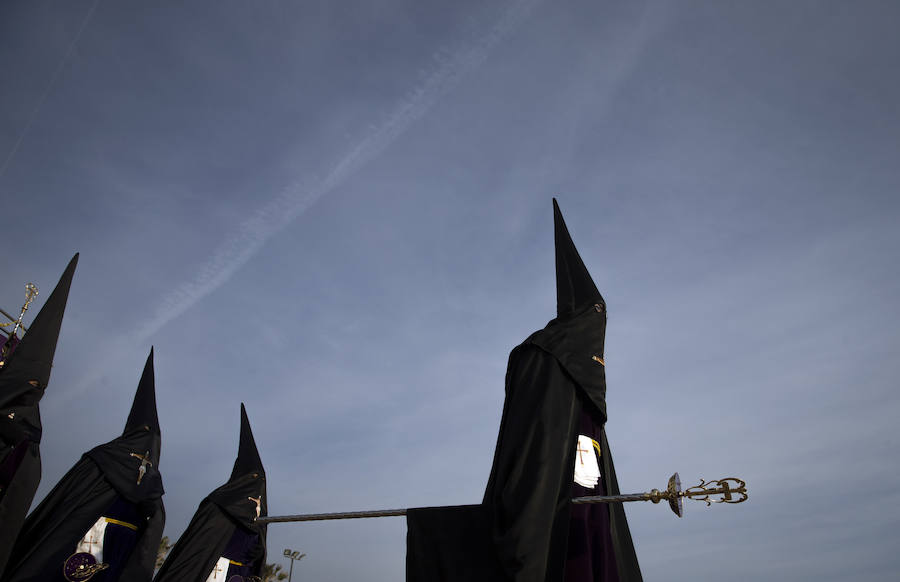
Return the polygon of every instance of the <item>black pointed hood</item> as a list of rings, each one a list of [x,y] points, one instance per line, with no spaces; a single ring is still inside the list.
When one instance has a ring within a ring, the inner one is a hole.
[[[86,454],[98,464],[108,480],[120,495],[133,502],[139,502],[160,497],[164,493],[159,469],[161,434],[157,413],[153,359],[154,353],[152,347],[146,362],[143,371],[124,430],[121,436],[105,444],[96,447]],[[145,466],[145,473],[138,484],[137,480],[141,459],[135,455],[148,456],[150,463]]]
[[[606,312],[605,302],[584,265],[572,241],[555,198],[553,202],[555,234],[557,286],[557,318],[550,321],[544,329],[537,332],[527,339],[525,344],[533,344],[554,355],[601,415],[606,418],[605,394],[606,390],[604,345],[605,341]]]
[[[598,303],[603,304],[603,299],[582,260],[572,240],[555,197],[553,201],[557,294],[557,317],[567,317],[585,305]]]
[[[49,381],[54,356],[72,280],[79,257],[77,252],[69,263],[56,286],[11,355],[7,359],[0,371],[0,407],[10,406],[26,397],[27,400],[38,401]]]
[[[260,499],[260,516],[267,516],[266,483],[265,472],[254,439],[244,404],[242,402],[240,418],[240,438],[238,452],[229,481],[210,494],[208,498],[215,503],[241,525],[247,528],[265,531],[264,525],[254,523],[256,516],[256,504],[250,501],[251,497]]]
[[[255,442],[244,404],[241,402],[240,415],[240,433],[238,454],[234,464],[230,480],[234,480],[246,474],[255,472],[264,475],[265,473]]]
[[[155,393],[154,350],[152,346],[146,361],[125,427],[123,435],[133,431],[147,431],[157,434],[161,433],[158,419]]]

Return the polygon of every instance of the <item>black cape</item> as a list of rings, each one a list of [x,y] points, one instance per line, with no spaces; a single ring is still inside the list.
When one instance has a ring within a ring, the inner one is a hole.
[[[260,516],[267,516],[265,475],[243,403],[241,406],[241,422],[239,452],[230,478],[226,483],[209,494],[200,504],[187,528],[173,548],[155,577],[154,582],[200,582],[205,581],[237,530],[256,537],[255,547],[251,551],[253,561],[252,574],[259,577],[266,558],[266,525],[256,523],[256,504],[249,498],[260,499]]]
[[[49,381],[52,364],[70,287],[78,259],[77,253],[71,260],[59,281],[13,353],[6,358],[0,370],[0,573],[4,570],[12,547],[24,521],[41,478],[40,444],[42,431],[39,402]]]
[[[146,582],[152,579],[157,552],[165,521],[162,478],[158,470],[161,440],[156,408],[153,367],[153,354],[151,350],[122,436],[88,451],[63,477],[26,520],[15,545],[3,578],[4,582],[42,582],[59,579],[65,561],[74,551],[78,542],[89,528],[114,504],[123,500],[135,505],[142,519],[137,544],[121,567],[120,582]],[[152,462],[138,485],[137,479],[140,462],[132,453],[143,455],[148,451]]]
[[[602,425],[606,421],[604,343],[607,307],[577,254],[554,199],[558,304],[558,317],[511,351],[506,378],[506,397],[492,470],[481,506],[424,508],[407,511],[407,582],[450,582],[473,581],[557,582],[564,579],[567,555],[573,472],[579,427],[585,412]],[[622,504],[611,504],[607,525],[613,546],[618,582],[634,582],[642,579]],[[620,493],[609,446],[604,430],[600,431],[601,469],[607,495]]]

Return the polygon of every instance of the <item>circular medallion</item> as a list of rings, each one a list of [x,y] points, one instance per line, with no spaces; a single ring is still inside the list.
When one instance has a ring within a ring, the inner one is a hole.
[[[92,554],[85,552],[79,552],[73,554],[66,559],[63,569],[63,573],[66,580],[72,582],[83,582],[88,580],[96,573],[107,568],[107,564],[98,564],[96,559]]]

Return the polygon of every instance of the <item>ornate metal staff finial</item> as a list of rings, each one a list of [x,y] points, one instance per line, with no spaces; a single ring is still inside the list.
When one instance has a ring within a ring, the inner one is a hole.
[[[25,285],[26,293],[26,300],[21,309],[19,316],[14,322],[12,321],[0,324],[0,325],[4,326],[15,325],[9,336],[17,335],[16,334],[21,326],[22,328],[22,321],[27,310],[34,299],[38,294],[38,288],[32,283],[28,283]]]
[[[2,344],[2,348],[0,348],[0,370],[4,367],[7,358],[15,347],[18,340],[17,333],[20,327],[25,331],[25,328],[22,323],[25,313],[37,294],[39,289],[32,283],[25,284],[26,292],[26,300],[21,309],[19,316],[14,321],[12,316],[1,309],[0,312],[11,321],[0,323],[0,327],[14,326],[12,331],[8,333],[8,338]]]
[[[706,502],[708,507],[713,503],[726,503],[735,504],[748,500],[748,494],[745,481],[735,477],[729,477],[707,482],[701,478],[701,484],[682,490],[679,474],[677,472],[670,477],[665,492],[654,488],[648,493],[644,493],[614,496],[595,496],[575,498],[571,501],[576,504],[583,503],[645,501],[658,503],[662,500],[667,500],[670,508],[679,517],[683,517],[684,509],[683,500],[686,498]]]

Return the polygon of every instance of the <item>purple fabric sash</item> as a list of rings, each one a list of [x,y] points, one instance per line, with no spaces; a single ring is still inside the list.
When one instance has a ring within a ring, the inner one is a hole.
[[[609,506],[603,503],[573,505],[571,509],[565,572],[565,582],[618,582],[618,576],[615,560],[613,542],[610,531]],[[579,433],[600,442],[602,424],[595,422],[585,406],[581,415]],[[606,495],[605,476],[601,474],[600,480],[597,486],[591,489],[583,487],[573,481],[572,488],[572,497],[599,495]],[[598,454],[595,449],[591,454]]]
[[[249,577],[253,574],[256,558],[256,547],[258,543],[258,535],[249,532],[238,526],[225,548],[223,556],[232,561],[229,565],[225,579],[227,582],[234,576]]]

